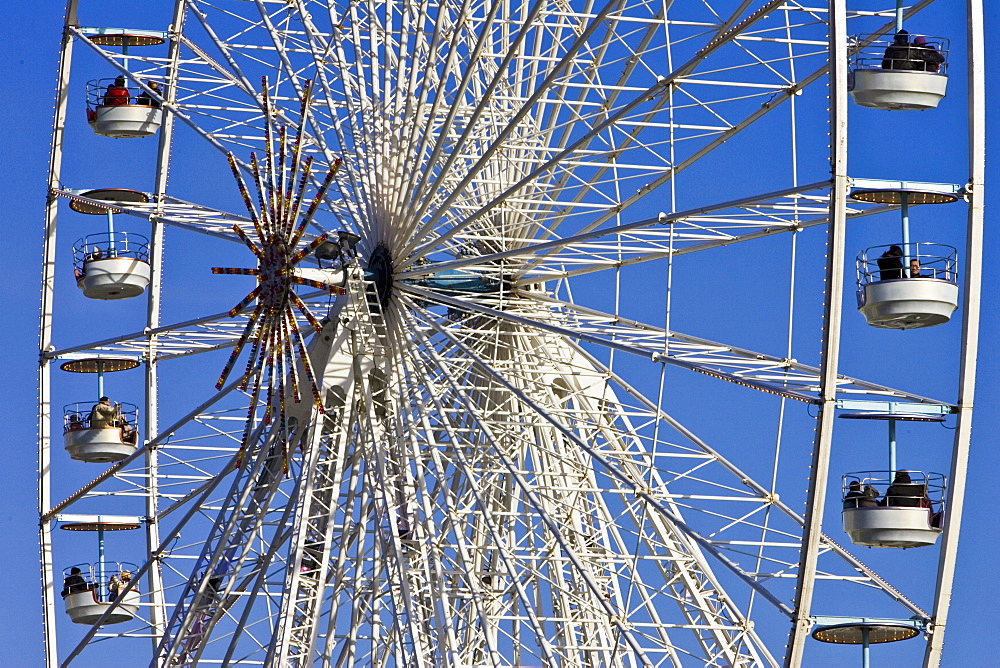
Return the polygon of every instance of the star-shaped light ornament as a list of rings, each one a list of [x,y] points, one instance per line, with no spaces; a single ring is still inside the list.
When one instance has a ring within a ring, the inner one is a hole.
[[[306,187],[311,175],[312,156],[302,159],[303,131],[308,121],[311,81],[304,81],[299,125],[289,152],[286,127],[281,126],[276,142],[269,127],[273,112],[269,99],[267,81],[264,77],[263,91],[265,154],[262,166],[254,153],[250,153],[250,168],[259,198],[255,206],[233,154],[228,154],[229,162],[253,224],[257,240],[253,240],[236,224],[232,228],[258,259],[257,269],[212,267],[213,274],[255,275],[259,285],[228,313],[233,317],[255,300],[256,305],[216,385],[221,390],[246,345],[253,341],[240,389],[247,390],[252,384],[250,405],[237,465],[241,467],[248,449],[262,392],[266,388],[263,422],[266,427],[277,419],[283,430],[286,424],[285,401],[288,395],[297,403],[302,399],[298,360],[318,411],[323,413],[323,405],[309,360],[304,338],[297,323],[297,313],[302,315],[316,332],[321,331],[321,325],[294,291],[294,285],[308,285],[328,290],[331,286],[295,276],[295,267],[327,239],[326,233],[318,236],[300,250],[296,249],[340,167],[341,159],[336,160],[304,213]],[[283,446],[283,462],[286,474],[288,467],[287,440]]]

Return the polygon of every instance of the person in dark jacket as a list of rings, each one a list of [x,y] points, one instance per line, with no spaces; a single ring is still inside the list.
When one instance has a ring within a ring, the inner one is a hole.
[[[853,508],[878,507],[878,491],[868,484],[863,490],[859,481],[852,481],[849,485],[848,493],[844,496],[843,507],[847,509]]]
[[[880,281],[904,278],[905,277],[903,261],[902,263],[903,252],[901,247],[897,245],[892,245],[889,249],[882,254],[877,260]]]
[[[914,69],[919,69],[923,71],[935,73],[939,71],[941,66],[945,61],[944,55],[940,53],[936,47],[928,42],[926,36],[920,35],[914,39],[911,55],[916,59],[921,67]]]
[[[930,502],[928,498],[926,485],[921,483],[913,483],[908,471],[898,471],[895,476],[892,483],[887,490],[882,504],[887,506],[904,507],[930,507]]]
[[[912,47],[909,42],[909,36],[908,32],[904,30],[900,30],[895,34],[893,43],[885,50],[882,65],[882,69],[891,70],[923,70],[924,65],[923,61],[916,59],[916,54],[911,52]]]
[[[81,569],[77,567],[72,567],[69,575],[64,580],[64,586],[61,592],[61,596],[65,597],[70,594],[89,590],[89,585],[83,577],[81,573]]]
[[[155,108],[160,108],[160,102],[152,97],[149,93],[144,90],[137,96],[136,104],[148,106]],[[146,83],[150,90],[151,90],[157,95],[162,97],[162,93],[158,82],[150,80],[146,82]]]

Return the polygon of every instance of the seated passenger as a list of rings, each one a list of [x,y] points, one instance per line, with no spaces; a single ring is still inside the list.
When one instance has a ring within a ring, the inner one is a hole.
[[[121,419],[121,429],[123,442],[135,444],[137,437],[137,433],[135,428],[123,417]]]
[[[206,596],[213,599],[217,597],[222,586],[223,577],[218,575],[214,575],[209,578],[204,591]]]
[[[849,486],[849,490],[844,499],[843,506],[846,509],[855,508],[878,507],[878,491],[870,485],[866,485],[863,491],[859,481],[852,481]]]
[[[81,574],[81,569],[77,567],[72,567],[69,575],[64,580],[64,586],[61,592],[61,596],[65,598],[69,594],[86,591],[91,587]]]
[[[923,61],[917,59],[916,53],[912,52],[908,32],[904,30],[900,30],[895,35],[893,44],[886,48],[882,64],[882,69],[889,70],[919,70],[923,71],[925,65]]]
[[[922,276],[920,264],[919,260],[914,258],[910,260],[910,264],[909,275],[910,278],[917,278]]]
[[[84,425],[79,415],[75,413],[69,416],[68,425],[68,430],[73,431],[84,429]]]
[[[119,415],[119,406],[111,406],[109,398],[105,396],[100,398],[99,403],[94,405],[91,411],[89,419],[90,429],[118,427]]]
[[[921,67],[915,69],[928,72],[938,72],[941,66],[945,61],[945,57],[933,45],[928,43],[925,36],[920,35],[915,38],[913,43],[914,47],[911,49],[911,53],[918,62]]]
[[[879,268],[879,281],[905,278],[904,267],[902,260],[903,252],[899,245],[893,245],[876,260]]]
[[[149,93],[144,90],[137,96],[136,105],[143,105],[158,108],[160,107],[160,102],[152,97]],[[160,87],[158,82],[149,80],[145,82],[149,89],[158,95],[162,96]]]
[[[103,105],[108,106],[124,106],[129,104],[129,89],[125,86],[126,82],[124,75],[120,75],[115,79],[114,83],[107,87],[103,100]]]
[[[123,585],[117,573],[111,576],[108,581],[109,601],[113,601],[117,600],[120,591]]]
[[[930,502],[927,496],[926,485],[921,483],[913,483],[907,471],[898,471],[892,483],[887,490],[885,496],[879,505],[899,507],[930,507]]]

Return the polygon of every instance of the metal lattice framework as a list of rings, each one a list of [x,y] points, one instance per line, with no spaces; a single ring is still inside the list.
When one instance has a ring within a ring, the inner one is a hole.
[[[957,396],[937,397],[839,373],[838,364],[846,227],[895,209],[846,199],[846,84],[850,23],[877,37],[893,31],[892,12],[851,12],[838,0],[819,8],[788,1],[500,1],[178,0],[163,46],[122,52],[108,36],[130,31],[83,26],[70,0],[63,46],[47,220],[41,351],[41,534],[49,665],[71,664],[108,651],[149,652],[150,665],[383,666],[799,666],[815,619],[814,591],[920,625],[928,639],[925,665],[938,665],[954,567],[972,403],[981,233],[981,81],[974,77],[963,343]],[[853,403],[958,413],[949,513],[933,599],[861,561],[823,521],[834,409]],[[710,267],[719,253],[756,244],[795,263],[797,238],[827,236],[823,356],[793,350],[795,270],[775,296],[766,351],[679,331],[671,324],[682,261]],[[74,53],[123,76],[162,103],[160,137],[119,143],[160,142],[149,203],[92,200],[62,164]],[[103,209],[152,235],[146,323],[105,335],[59,329],[56,217],[65,201]],[[95,465],[59,461],[55,361],[96,355],[137,358],[146,365],[143,439],[133,455],[67,490],[54,471]],[[76,627],[62,619],[56,594],[64,553],[52,530],[60,520],[113,512],[143,522],[145,557],[131,582],[143,603],[132,622]],[[674,384],[769,406],[770,450],[750,454],[735,441],[707,443],[664,398]],[[233,263],[253,252],[258,269],[217,271],[257,276],[258,287],[231,311],[227,295],[208,311],[185,310],[185,294],[240,280],[210,275],[215,258],[183,279],[164,269],[164,239],[170,248],[231,247]],[[192,145],[218,150],[217,163],[186,164],[214,183],[169,185]],[[340,229],[361,239],[325,264],[309,254]],[[981,6],[969,1],[970,73],[981,45]],[[778,476],[783,439],[814,459]],[[736,144],[778,164],[749,167],[725,152]],[[805,404],[815,416],[797,425],[785,408]],[[798,135],[827,135],[833,148],[817,151]],[[228,378],[241,351],[251,350],[244,376]],[[913,17],[932,3],[924,0],[906,10]]]

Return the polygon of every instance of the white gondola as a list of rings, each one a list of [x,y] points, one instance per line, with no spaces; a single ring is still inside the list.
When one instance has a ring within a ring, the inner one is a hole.
[[[93,564],[80,564],[64,571],[64,587],[62,595],[66,613],[75,624],[95,625],[107,611],[102,624],[117,624],[134,620],[138,611],[141,595],[135,583],[127,592],[123,591],[137,569],[134,564],[109,562]],[[130,529],[139,528],[136,524],[124,524],[100,523],[102,530]],[[73,530],[92,530],[96,524],[71,524],[62,527]]]
[[[854,36],[856,43],[863,46],[856,52],[852,61],[850,84],[850,92],[856,104],[866,107],[887,110],[920,110],[935,109],[946,94],[948,78],[946,74],[948,45],[948,40],[940,38],[926,38],[926,44],[919,46],[911,44],[901,47],[895,58],[889,58],[886,50],[896,48],[891,37],[877,39],[869,35]],[[929,63],[924,59],[929,52],[935,60],[940,57],[940,62]]]
[[[65,448],[73,460],[92,463],[110,463],[123,460],[135,451],[137,443],[126,441],[120,428],[103,428],[101,429],[83,429],[68,431],[64,433]]]
[[[87,82],[87,119],[95,134],[115,138],[139,138],[154,135],[162,124],[163,113],[161,109],[162,93],[158,83],[151,80],[143,80],[141,84],[122,75],[114,78],[97,79]],[[98,45],[121,47],[127,57],[129,48],[162,45],[165,41],[165,33],[141,30],[127,30],[116,28],[84,28],[89,40]]]
[[[858,294],[858,308],[871,326],[894,329],[910,329],[934,326],[948,322],[959,304],[959,294],[956,250],[950,246],[926,243],[909,244],[911,250],[906,267],[895,270],[887,270],[879,267],[879,263],[893,246],[881,246],[866,249],[857,258]]]
[[[90,412],[93,406],[93,402],[78,402],[64,407],[63,434],[65,448],[72,459],[92,463],[112,463],[124,459],[134,452],[137,446],[137,434],[136,430],[138,411],[136,406],[128,403],[119,405],[119,424],[115,426],[92,427],[89,420]]]
[[[107,249],[110,244],[95,242],[94,237],[105,237],[108,235],[92,235],[78,241],[79,246],[74,246],[75,268],[76,284],[87,298],[102,300],[113,300],[131,298],[141,295],[149,285],[151,274],[145,237],[138,235],[128,235],[134,240],[142,240],[137,244],[133,241],[130,248]],[[126,233],[116,233],[116,237],[122,237]],[[113,254],[110,258],[105,254]]]
[[[73,247],[74,274],[78,286],[88,298],[103,300],[125,299],[141,295],[149,285],[151,275],[148,240],[144,236],[132,233],[114,231],[114,204],[133,206],[148,203],[149,197],[145,193],[128,189],[97,189],[79,193],[80,199],[71,200],[70,206],[73,210],[84,214],[105,216],[107,220],[107,232],[89,235],[76,241]],[[99,205],[105,201],[109,206]]]
[[[871,547],[892,548],[914,548],[934,545],[942,532],[944,476],[933,473],[907,472],[913,482],[895,488],[893,472],[882,472],[847,473],[844,477],[844,507],[842,513],[843,528],[854,544]],[[850,483],[857,483],[860,494],[851,491]],[[899,491],[904,486],[908,491]],[[866,496],[864,490],[871,490]]]
[[[150,106],[137,104],[125,105],[96,105],[88,116],[88,121],[95,134],[115,138],[131,138],[146,137],[156,134],[162,124],[162,109]]]
[[[98,621],[105,611],[112,607],[113,602],[98,600],[97,591],[92,589],[86,591],[69,594],[64,598],[65,609],[67,614],[74,623],[91,625]],[[131,621],[137,615],[140,593],[133,589],[120,597],[122,599],[104,621],[104,624],[115,624]]]

